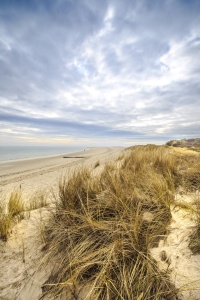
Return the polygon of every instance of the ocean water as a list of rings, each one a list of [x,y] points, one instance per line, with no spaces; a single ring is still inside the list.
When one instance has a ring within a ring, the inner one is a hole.
[[[22,159],[33,158],[57,155],[62,154],[72,153],[76,152],[83,151],[85,148],[81,146],[0,146],[0,161],[6,161]]]

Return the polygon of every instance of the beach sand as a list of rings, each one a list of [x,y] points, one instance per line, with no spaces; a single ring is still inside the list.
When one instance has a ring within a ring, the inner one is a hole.
[[[4,197],[15,189],[21,189],[22,193],[28,198],[35,192],[40,190],[44,192],[55,190],[58,188],[59,179],[64,176],[68,177],[70,173],[79,168],[84,167],[93,167],[98,160],[101,166],[105,163],[116,158],[124,148],[120,147],[114,147],[112,148],[95,148],[85,151],[48,157],[2,162],[0,164],[0,194]]]
[[[21,221],[14,227],[10,236],[7,242],[0,241],[0,300],[34,300],[39,299],[42,293],[42,285],[47,278],[48,270],[39,267],[42,264],[43,254],[41,250],[43,246],[41,233],[42,231],[42,224],[51,211],[51,202],[49,206],[36,209],[30,212],[30,216]],[[92,168],[96,172],[102,171],[104,164],[115,160],[124,149],[121,147],[114,147],[112,148],[95,148],[85,151],[63,155],[48,157],[21,160],[5,162],[0,163],[0,201],[6,201],[10,194],[14,190],[21,190],[23,200],[27,205],[34,194],[44,194],[47,198],[48,202],[55,201],[52,194],[56,195],[58,191],[59,181],[62,177],[68,178],[74,171],[84,167]],[[99,166],[94,169],[94,166],[99,161]]]

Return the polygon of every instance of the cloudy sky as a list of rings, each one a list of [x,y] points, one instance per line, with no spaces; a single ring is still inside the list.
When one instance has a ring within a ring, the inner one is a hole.
[[[0,142],[4,144],[56,143],[98,145],[127,145],[153,142],[160,143],[173,139],[200,137],[200,0],[28,0],[0,0]]]

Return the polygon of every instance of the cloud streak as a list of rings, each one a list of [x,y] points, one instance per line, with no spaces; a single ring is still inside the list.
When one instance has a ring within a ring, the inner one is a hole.
[[[200,8],[199,1],[172,0],[168,1],[137,1],[92,1],[86,0],[32,1],[26,2],[21,1],[1,1],[0,10],[0,138],[5,141],[16,143],[20,134],[36,139],[40,137],[49,141],[61,136],[73,142],[88,140],[91,144],[114,143],[125,144],[135,140],[161,142],[170,139],[197,136],[200,131],[199,111],[200,103],[199,97],[200,87],[199,83],[200,69],[200,22],[199,18]]]

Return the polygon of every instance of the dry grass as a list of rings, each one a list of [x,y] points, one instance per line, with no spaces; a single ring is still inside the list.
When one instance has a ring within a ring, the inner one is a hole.
[[[200,154],[196,152],[189,150],[184,150],[185,152],[177,149],[176,153],[177,159],[177,163],[178,173],[176,177],[176,183],[181,186],[185,193],[189,192],[190,193],[198,193],[200,190]],[[175,203],[180,208],[186,209],[196,218],[196,222],[197,226],[193,233],[190,237],[189,247],[194,254],[200,253],[200,200],[198,196],[195,204],[181,203]]]
[[[194,253],[192,254],[200,254],[200,200],[199,198],[196,202],[196,223],[197,225],[194,231],[190,237],[190,241],[189,246],[190,250]]]
[[[30,198],[27,209],[31,211],[32,210],[33,210],[44,207],[48,205],[47,199],[47,195],[46,197],[45,193],[41,192],[36,192],[36,194],[35,192],[31,198]]]
[[[190,236],[190,240],[189,247],[191,250],[193,254],[200,254],[200,223],[198,223],[198,225],[196,229],[192,235]]]
[[[30,211],[33,210],[43,207],[47,206],[48,205],[47,200],[47,198],[45,194],[40,192],[35,193],[29,201],[28,204],[25,205],[22,199],[22,197],[21,190],[14,190],[10,195],[8,201],[4,200],[6,199],[1,199],[0,206],[0,239],[7,241],[13,226],[15,224],[26,217],[30,217]]]
[[[94,166],[94,169],[98,167],[100,164],[100,163],[101,162],[97,161]]]
[[[176,156],[177,154],[178,174],[177,179],[178,185],[181,185],[186,191],[190,191],[194,192],[195,191],[200,190],[200,154],[193,152],[194,153],[189,152],[191,150],[188,150],[188,154],[187,151],[184,155],[184,153],[180,154],[177,151]]]
[[[168,225],[171,219],[170,204],[173,200],[174,183],[177,172],[176,159],[165,147],[147,146],[149,147],[136,147],[128,151],[124,158],[120,168],[115,165],[106,165],[104,171],[99,177],[91,178],[89,170],[84,170],[74,174],[68,182],[64,179],[60,182],[60,192],[56,210],[47,224],[45,232],[46,248],[46,263],[55,262],[51,275],[43,287],[43,296],[50,293],[54,299],[92,299],[97,300],[125,299],[129,300],[140,299],[176,299],[177,292],[169,280],[167,274],[159,271],[155,262],[150,256],[149,249],[157,244],[160,238],[166,235]],[[144,216],[146,212],[151,212],[152,218],[148,221]]]
[[[22,200],[22,196],[20,191],[13,191],[10,196],[8,203],[7,210],[8,208],[8,214],[13,218],[17,216],[19,216],[23,217],[23,213],[25,209],[25,208],[24,204]]]
[[[12,223],[12,219],[9,214],[6,214],[4,209],[1,205],[0,220],[0,239],[4,240],[5,241],[6,241],[9,235],[11,228]]]
[[[11,193],[7,204],[4,203],[4,201],[1,201],[0,214],[0,238],[5,241],[7,240],[10,233],[12,227],[15,222],[20,220],[24,218],[24,214],[25,208],[22,198],[21,192],[16,190]]]
[[[195,152],[180,152],[169,147],[163,146],[148,145],[129,148],[118,160],[119,163],[105,165],[103,172],[97,176],[91,177],[92,170],[85,169],[73,173],[69,180],[62,178],[59,185],[59,196],[56,202],[56,209],[52,213],[42,233],[42,237],[45,244],[44,250],[46,254],[45,264],[50,264],[52,271],[47,281],[43,286],[43,294],[41,298],[50,296],[54,299],[133,300],[143,300],[150,299],[161,300],[165,299],[173,300],[177,299],[177,291],[170,281],[167,273],[160,272],[156,263],[150,255],[150,249],[158,245],[159,240],[168,234],[168,225],[171,220],[170,206],[174,201],[174,194],[177,188],[181,186],[184,191],[194,192],[200,189],[200,155]],[[16,191],[11,194],[7,205],[0,205],[0,238],[6,241],[14,223],[24,217],[24,206],[20,192]],[[200,252],[200,207],[197,203],[196,215],[197,219],[197,229],[191,237],[190,248],[195,254]],[[47,200],[44,194],[34,195],[30,202],[28,210],[46,206]],[[187,203],[176,203],[177,209],[191,209]]]

